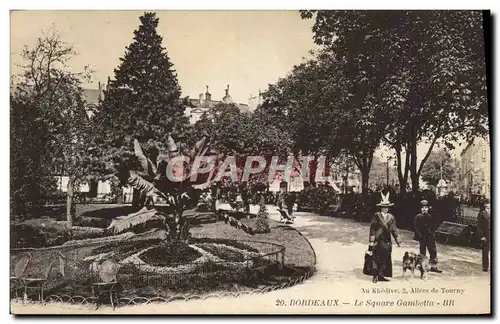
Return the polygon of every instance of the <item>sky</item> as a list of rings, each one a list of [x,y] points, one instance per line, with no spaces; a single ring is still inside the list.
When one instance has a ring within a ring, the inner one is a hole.
[[[312,20],[302,20],[296,10],[268,11],[199,11],[156,11],[159,21],[158,32],[163,38],[163,44],[178,74],[178,79],[184,95],[195,99],[208,87],[213,99],[219,100],[224,96],[226,87],[230,86],[229,92],[235,102],[248,103],[249,94],[254,95],[287,74],[294,66],[310,56],[309,51],[316,48],[312,39]],[[53,28],[58,32],[63,40],[72,45],[79,54],[71,62],[71,66],[74,71],[82,71],[85,65],[90,65],[94,72],[92,82],[86,87],[97,88],[97,82],[106,82],[108,76],[113,77],[113,71],[120,63],[119,58],[124,56],[126,46],[133,42],[133,31],[138,28],[143,11],[12,11],[11,16],[11,74],[20,71],[16,65],[21,63],[20,53],[25,45],[33,45],[42,32]],[[421,161],[429,148],[428,144],[423,143],[418,146],[418,160]],[[383,147],[376,152],[377,157],[384,158],[392,153]],[[458,145],[453,155],[459,156],[464,144]]]
[[[158,32],[163,38],[163,44],[178,74],[178,79],[184,95],[195,98],[208,87],[213,99],[221,99],[225,94],[224,90],[229,84],[233,100],[240,103],[248,103],[249,94],[254,95],[287,74],[295,64],[300,63],[315,46],[312,39],[312,20],[302,20],[298,11],[156,11],[159,21]],[[72,45],[79,54],[70,62],[75,71],[82,71],[85,65],[89,65],[96,71],[93,75],[93,87],[97,88],[97,82],[106,82],[108,76],[113,77],[113,71],[120,63],[119,58],[124,56],[126,46],[133,42],[133,32],[140,24],[139,18],[143,11],[14,11],[11,15],[11,71],[16,72],[23,46],[33,44],[43,31],[55,28],[63,40]]]

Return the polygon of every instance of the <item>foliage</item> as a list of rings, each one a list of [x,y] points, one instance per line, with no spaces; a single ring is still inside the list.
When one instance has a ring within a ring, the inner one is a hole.
[[[308,206],[322,210],[328,207],[337,203],[337,196],[335,191],[332,187],[326,186],[310,186],[305,189],[299,194],[298,199],[298,204],[301,208]]]
[[[148,264],[162,266],[174,266],[179,264],[183,264],[190,263],[202,256],[200,252],[197,251],[185,244],[181,244],[174,242],[168,243],[161,244],[146,251],[140,255],[141,260],[142,260]]]
[[[458,165],[458,161],[451,156],[451,154],[444,149],[432,151],[428,158],[427,162],[422,170],[422,179],[427,182],[431,185],[436,186],[441,177],[448,183],[451,181],[456,181],[458,177],[459,171]]]
[[[43,34],[32,48],[25,47],[21,55],[25,62],[22,66],[22,72],[14,78],[14,87],[11,94],[11,113],[13,160],[12,178],[17,179],[12,183],[14,206],[23,209],[23,199],[27,200],[28,207],[39,202],[39,195],[50,190],[45,180],[48,176],[61,175],[54,172],[60,172],[70,176],[68,187],[68,220],[71,225],[73,184],[88,174],[90,163],[87,152],[90,135],[90,124],[85,109],[85,104],[83,96],[82,81],[89,78],[91,72],[87,69],[81,73],[70,72],[68,62],[76,54],[71,46],[62,41],[55,31]]]
[[[241,180],[247,157],[252,156],[262,156],[267,160],[266,168],[260,172],[249,176],[248,183],[267,182],[269,167],[272,156],[278,156],[285,159],[290,151],[290,140],[282,122],[276,120],[264,109],[258,109],[251,114],[240,112],[237,106],[233,104],[219,103],[204,114],[195,125],[196,134],[200,136],[204,134],[210,138],[211,148],[217,152],[216,165],[213,170],[212,180],[219,170],[217,163],[221,163],[228,156],[235,156],[238,180]],[[222,187],[235,186],[229,178],[223,178],[220,183]]]
[[[115,174],[123,185],[128,184],[134,188],[134,206],[136,210],[153,200],[154,196],[165,199],[170,208],[171,215],[160,213],[153,209],[149,211],[141,210],[137,213],[121,217],[110,225],[109,229],[117,233],[142,225],[156,219],[156,224],[167,230],[168,238],[174,240],[188,240],[190,224],[194,217],[183,217],[183,212],[190,200],[189,194],[191,189],[189,178],[195,157],[205,153],[206,137],[195,143],[192,151],[186,148],[192,144],[188,132],[189,128],[188,119],[184,114],[187,101],[180,98],[181,90],[172,64],[162,45],[162,38],[157,33],[158,20],[154,13],[146,13],[140,17],[141,24],[134,34],[134,41],[128,47],[119,67],[115,71],[115,80],[109,80],[104,99],[95,117],[100,136],[95,142],[96,153],[106,165],[106,171]],[[173,176],[187,176],[181,181],[174,181],[167,176],[167,164],[173,159],[180,156],[187,158],[188,167],[184,162],[174,165]],[[177,143],[173,140],[172,135],[177,139]]]
[[[56,184],[54,178],[50,177],[50,170],[51,160],[45,149],[49,142],[48,134],[45,130],[45,126],[41,118],[37,116],[41,113],[36,107],[18,102],[16,98],[11,98],[10,107],[11,129],[11,141],[10,145],[11,149],[10,194],[11,199],[10,204],[11,215],[18,217],[24,217],[36,214],[36,208],[44,198],[50,196],[55,190]]]
[[[11,248],[24,248],[28,247],[37,248],[61,245],[72,238],[72,231],[64,224],[48,219],[33,219],[18,223],[11,223],[10,227],[11,237]]]
[[[187,101],[181,98],[181,91],[173,65],[162,44],[162,38],[157,32],[159,20],[154,13],[146,13],[140,17],[141,24],[138,29],[134,31],[134,40],[126,49],[124,57],[120,58],[121,64],[115,70],[115,80],[109,80],[104,95],[104,99],[99,106],[99,110],[94,117],[99,136],[95,143],[96,156],[103,161],[102,171],[106,173],[116,173],[120,167],[116,163],[133,170],[139,165],[134,154],[133,139],[138,139],[145,147],[146,151],[152,162],[156,165],[159,150],[165,150],[170,134],[177,139],[182,150],[186,144],[192,145],[189,135],[189,126],[188,119],[184,114]],[[143,196],[142,201],[134,200],[137,210],[145,204]],[[145,180],[150,182],[154,179],[146,177]]]
[[[137,212],[115,218],[112,222],[107,229],[113,233],[118,234],[130,229],[136,226],[147,222],[154,221],[158,221],[165,222],[167,218],[153,209],[148,209],[145,207]]]
[[[198,210],[203,211],[201,210],[206,211],[211,210],[212,203],[214,199],[209,192],[205,191],[200,196],[197,204]]]
[[[352,57],[352,70],[360,69],[362,78],[369,87],[367,93],[378,101],[380,106],[391,111],[385,131],[385,141],[397,151],[401,188],[405,188],[409,171],[415,193],[418,189],[418,179],[431,151],[439,139],[449,146],[463,134],[467,137],[487,133],[487,117],[484,47],[481,11],[399,11],[395,12],[377,11],[321,11],[301,11],[302,18],[316,18],[313,29],[315,42],[335,55]],[[421,164],[417,165],[417,144],[427,140],[431,145]],[[402,161],[402,152],[406,154],[406,161]],[[383,71],[378,68],[384,66]]]
[[[267,208],[262,200],[261,202],[259,211],[257,215],[257,221],[255,227],[255,233],[268,233],[270,232],[269,221],[269,213],[267,212]]]
[[[270,84],[264,96],[264,102],[256,113],[262,112],[268,121],[268,124],[274,125],[275,132],[282,134],[288,140],[283,142],[282,149],[295,156],[312,156],[316,158],[324,155],[327,159],[327,165],[331,164],[341,153],[346,130],[342,128],[342,103],[339,99],[343,97],[343,89],[340,85],[341,75],[336,63],[325,56],[317,55],[314,58],[294,66],[291,72],[285,77],[281,78],[274,84]],[[307,182],[313,183],[318,161],[315,159],[309,162],[309,179],[302,175]]]

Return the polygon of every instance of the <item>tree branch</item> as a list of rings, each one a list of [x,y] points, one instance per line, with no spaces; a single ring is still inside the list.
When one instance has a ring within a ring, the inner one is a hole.
[[[421,162],[420,166],[418,168],[417,175],[419,178],[423,167],[423,166],[429,157],[435,144],[440,137],[441,136],[440,131],[440,127],[439,127],[432,141],[431,145],[428,150],[424,158]],[[415,153],[416,155],[416,152]]]

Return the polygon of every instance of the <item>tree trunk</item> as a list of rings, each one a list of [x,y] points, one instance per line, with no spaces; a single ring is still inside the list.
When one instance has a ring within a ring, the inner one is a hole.
[[[69,228],[72,228],[73,224],[74,208],[73,195],[74,197],[74,182],[75,180],[73,176],[70,176],[68,181],[67,188],[67,199],[66,214],[67,224]]]
[[[318,167],[318,158],[316,155],[312,161],[311,159],[309,166],[310,166],[309,171],[309,183],[313,186],[315,186],[316,181],[315,180],[316,175],[316,171]]]
[[[402,152],[401,146],[397,146],[393,148],[396,150],[397,167],[397,171],[398,175],[399,185],[400,196],[402,197],[406,194],[406,190],[408,178],[409,162],[409,154],[408,150],[406,150],[405,161],[404,170],[403,167],[401,154]]]
[[[368,189],[369,191],[369,174],[370,168],[362,167],[364,168],[360,169],[361,175],[361,184],[362,189],[361,198],[362,196],[360,210],[357,212],[359,213],[358,220],[364,220],[369,219],[370,215],[370,199]]]
[[[410,160],[410,174],[412,185],[412,194],[415,198],[419,188],[419,178],[418,174],[417,155],[417,145],[416,130],[412,127],[409,146]]]

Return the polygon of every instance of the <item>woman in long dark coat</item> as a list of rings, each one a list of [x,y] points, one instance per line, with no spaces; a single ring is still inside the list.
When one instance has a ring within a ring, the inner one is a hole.
[[[388,212],[388,207],[392,206],[393,204],[389,202],[388,198],[386,195],[380,203],[376,205],[381,208],[381,212],[376,212],[370,225],[369,244],[368,250],[373,253],[373,282],[375,283],[379,281],[390,281],[385,277],[392,277],[392,238],[393,236],[398,246],[400,246],[396,224],[394,216]]]

